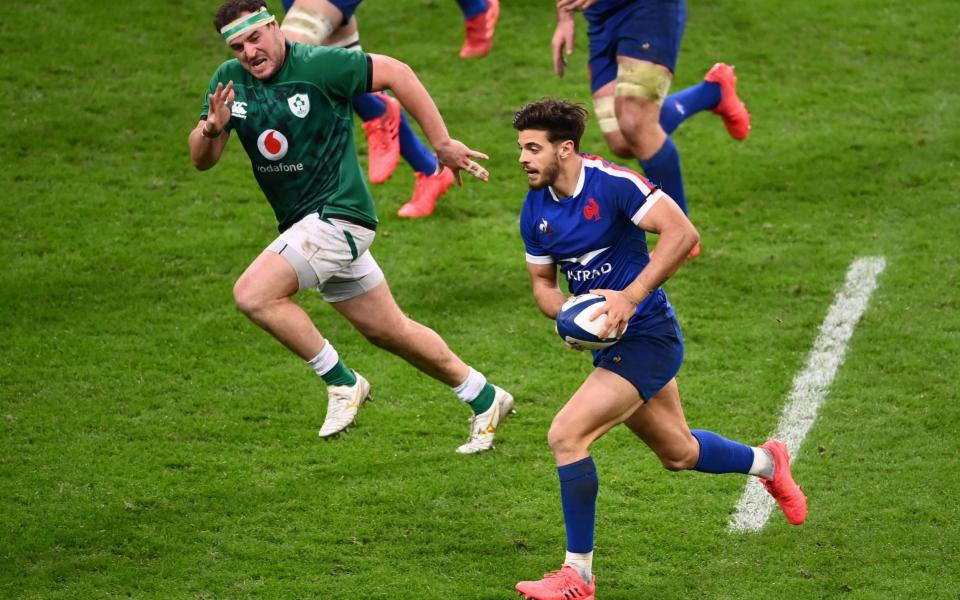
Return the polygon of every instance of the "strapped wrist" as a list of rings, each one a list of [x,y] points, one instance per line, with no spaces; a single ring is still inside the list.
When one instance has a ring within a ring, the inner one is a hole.
[[[224,130],[222,129],[215,134],[210,133],[209,134],[205,123],[201,128],[201,136],[210,139],[215,139],[221,136]]]

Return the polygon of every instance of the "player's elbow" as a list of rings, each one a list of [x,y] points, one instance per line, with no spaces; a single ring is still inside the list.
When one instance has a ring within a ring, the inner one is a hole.
[[[698,244],[700,241],[700,235],[698,231],[693,224],[688,222],[688,227],[685,236],[685,241],[689,246],[688,251]]]
[[[191,151],[191,161],[196,170],[201,171],[205,171],[210,169],[216,164],[216,160],[211,160],[210,157]]]

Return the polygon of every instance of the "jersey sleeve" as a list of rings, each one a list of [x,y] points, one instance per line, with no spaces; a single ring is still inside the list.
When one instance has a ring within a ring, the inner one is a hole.
[[[312,47],[309,61],[313,82],[332,96],[350,100],[354,96],[370,92],[372,85],[372,61],[366,53],[339,48],[325,47]]]
[[[520,224],[521,236],[524,242],[526,255],[526,262],[534,264],[542,264],[547,265],[555,263],[553,257],[540,245],[539,236],[538,224],[531,208],[531,204],[528,199],[524,204],[521,214]]]
[[[616,178],[616,202],[618,207],[635,225],[639,226],[640,222],[647,213],[661,198],[665,196],[664,192],[640,174],[624,169]]]
[[[227,84],[229,80],[224,80],[223,69],[222,65],[213,75],[207,90],[203,96],[203,100],[199,118],[201,120],[206,120],[209,113],[209,96],[214,93],[219,82],[220,83]],[[224,126],[225,131],[231,131],[233,127],[232,123],[233,119],[231,117]]]

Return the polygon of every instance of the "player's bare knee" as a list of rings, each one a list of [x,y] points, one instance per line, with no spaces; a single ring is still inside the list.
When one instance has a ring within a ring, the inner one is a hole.
[[[548,432],[547,440],[550,448],[554,455],[558,457],[576,454],[584,450],[583,445],[583,440],[578,436],[571,433],[569,428],[559,421],[555,419]]]
[[[663,467],[667,470],[676,472],[677,471],[689,470],[695,466],[698,458],[698,451],[684,446],[682,447],[676,447],[657,452],[657,455]]]
[[[254,293],[252,287],[248,285],[245,279],[241,278],[235,284],[233,288],[233,295],[234,301],[238,309],[247,316],[251,316],[257,312],[262,304],[258,294]]]

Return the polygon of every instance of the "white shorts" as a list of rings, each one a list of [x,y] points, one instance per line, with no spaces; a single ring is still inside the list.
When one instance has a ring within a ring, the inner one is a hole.
[[[375,236],[375,231],[353,223],[335,218],[321,219],[318,214],[314,213],[303,218],[278,236],[267,248],[285,258],[296,272],[300,290],[315,287],[327,301],[332,303],[344,301],[361,295],[379,285],[385,277],[369,250]]]

